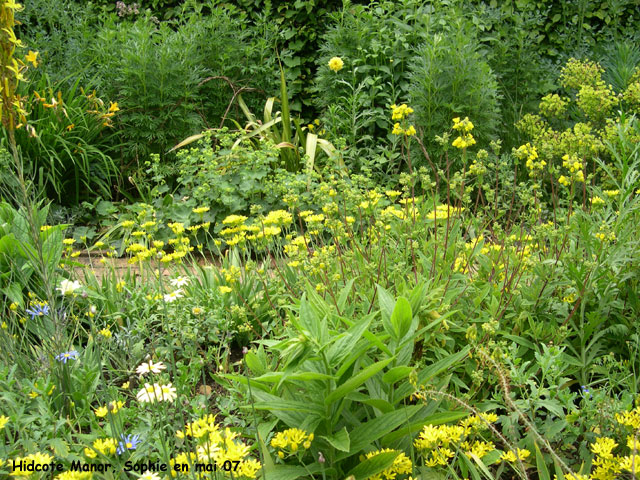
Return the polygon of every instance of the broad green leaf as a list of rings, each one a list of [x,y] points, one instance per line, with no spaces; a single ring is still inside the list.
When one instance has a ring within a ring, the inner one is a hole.
[[[405,436],[413,436],[418,432],[426,425],[439,425],[459,420],[468,416],[468,412],[445,411],[447,412],[440,412],[429,416],[417,422],[415,422],[405,427],[403,427],[383,437],[382,442],[387,444],[397,440]]]
[[[356,278],[351,278],[347,283],[340,292],[338,298],[337,305],[340,312],[342,312],[344,309],[353,285]]]
[[[350,438],[345,426],[343,429],[330,436],[319,436],[324,439],[331,445],[336,449],[345,452],[350,452]]]
[[[369,315],[359,320],[350,327],[341,338],[337,339],[327,351],[327,356],[331,364],[342,364],[345,358],[349,356],[350,353],[353,353],[357,343],[363,338],[364,333],[368,328],[373,318],[373,315]]]
[[[265,373],[266,368],[262,363],[257,355],[253,352],[250,351],[244,356],[246,364],[251,371],[257,375],[261,375]]]
[[[342,399],[345,395],[359,387],[368,379],[380,371],[393,360],[393,357],[377,362],[365,368],[338,387],[326,397],[324,401],[325,405],[330,405],[337,400]]]
[[[396,382],[409,376],[414,369],[408,366],[398,366],[393,368],[388,371],[383,375],[382,379],[385,383],[392,384]]]
[[[404,423],[408,422],[419,412],[425,408],[421,405],[411,405],[393,411],[372,419],[367,422],[362,424],[351,431],[351,437],[353,440],[351,446],[351,453],[355,454],[361,450],[397,428]]]
[[[413,317],[409,301],[404,297],[399,297],[395,304],[390,320],[397,341],[400,341],[409,330],[410,329]]]
[[[348,472],[347,477],[352,476],[357,480],[365,480],[385,470],[391,466],[400,452],[395,451],[391,451],[378,454],[360,463],[354,468]]]
[[[380,285],[377,285],[379,308],[380,308],[381,316],[383,327],[390,336],[395,339],[395,333],[392,325],[390,320],[395,306],[395,300],[392,294],[390,293]]]

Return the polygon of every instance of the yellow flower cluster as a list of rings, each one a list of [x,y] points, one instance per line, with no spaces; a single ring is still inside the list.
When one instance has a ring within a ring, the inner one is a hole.
[[[182,439],[189,436],[198,439],[203,437],[211,433],[219,431],[219,428],[215,421],[217,416],[210,414],[185,425],[184,431],[180,430],[176,432],[176,437]]]
[[[522,461],[527,459],[530,455],[530,450],[517,448],[517,451],[515,452],[512,450],[502,452],[499,460],[504,461],[511,463],[516,463],[519,459]]]
[[[398,453],[391,466],[381,472],[370,477],[368,477],[368,480],[394,480],[399,475],[409,474],[412,473],[413,466],[411,460],[403,453],[396,450],[385,448],[377,451],[366,453],[366,459],[370,459],[378,455],[389,452],[393,452]]]
[[[255,219],[252,225],[244,225],[248,218],[241,215],[230,215],[223,220],[223,224],[228,226],[219,232],[223,238],[216,241],[221,244],[223,240],[229,246],[242,245],[248,242],[259,242],[279,236],[284,228],[290,226],[293,222],[293,218],[292,214],[284,210],[276,210],[268,213],[267,216],[261,219]],[[253,246],[264,246],[263,244]]]
[[[630,427],[636,431],[640,431],[640,407],[637,407],[632,410],[627,412],[620,413],[616,413],[615,417],[617,422],[623,425]]]
[[[115,438],[106,438],[104,439],[96,439],[93,443],[91,448],[85,448],[84,451],[85,456],[89,458],[96,458],[99,452],[103,456],[114,455],[117,449],[118,443]]]
[[[530,143],[525,143],[527,144],[521,146],[514,152],[515,156],[521,160],[525,160],[525,164],[529,172],[529,176],[533,177],[542,172],[547,163],[546,161],[539,159],[538,154],[536,147],[531,145]]]
[[[258,460],[248,457],[251,448],[238,439],[239,435],[228,428],[223,430],[216,424],[214,415],[205,415],[205,416],[185,425],[184,431],[178,431],[175,435],[179,438],[191,437],[197,439],[198,443],[195,452],[182,452],[170,460],[171,470],[171,476],[176,477],[180,474],[187,475],[194,463],[215,464],[220,466],[227,462],[239,462],[237,470],[232,469],[232,472],[223,472],[225,476],[231,476],[235,478],[243,478],[254,479],[261,467]]]
[[[89,471],[88,472],[74,471],[68,471],[60,474],[55,477],[56,480],[88,480],[93,477],[93,473]]]
[[[405,104],[398,106],[394,104],[391,105],[392,115],[392,120],[397,121],[394,125],[392,131],[392,135],[399,135],[412,136],[416,134],[416,128],[412,125],[401,125],[400,121],[401,122],[408,117],[408,116],[415,111],[410,107]]]
[[[472,122],[466,116],[462,121],[458,116],[452,120],[454,124],[452,128],[461,134],[452,142],[452,146],[461,149],[465,149],[477,143],[473,136],[470,132],[473,130],[474,126]]]
[[[392,110],[392,120],[403,120],[415,111],[410,107],[405,104],[398,106],[394,104],[390,107]]]
[[[414,442],[415,448],[421,452],[425,460],[425,465],[429,467],[446,466],[454,455],[455,448],[459,447],[468,457],[475,455],[480,458],[495,450],[494,443],[481,440],[473,440],[468,437],[488,428],[488,424],[496,422],[498,418],[496,414],[490,413],[482,413],[478,415],[472,415],[462,420],[456,425],[426,425]]]
[[[294,454],[299,451],[300,446],[304,449],[309,449],[314,438],[314,434],[295,428],[291,428],[275,434],[271,441],[271,446],[277,449],[278,455],[280,458],[284,458],[285,454]]]
[[[584,179],[583,166],[575,154],[572,155],[566,154],[562,158],[563,162],[563,166],[569,170],[569,176],[568,178],[562,175],[558,179],[559,183],[565,186],[569,186],[573,181],[584,183]]]
[[[48,454],[44,454],[40,452],[35,452],[37,453],[27,455],[26,457],[19,457],[15,459],[13,463],[19,464],[21,460],[23,465],[28,464],[34,463],[36,469],[42,469],[36,466],[41,466],[47,464],[49,464],[53,461],[54,457]],[[33,473],[33,471],[28,471],[25,469],[17,469],[12,472],[10,476],[31,476]]]

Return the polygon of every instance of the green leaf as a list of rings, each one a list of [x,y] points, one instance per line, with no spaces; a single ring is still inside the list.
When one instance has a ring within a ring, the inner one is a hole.
[[[297,478],[304,477],[317,472],[320,471],[320,464],[312,464],[306,467],[283,465],[275,465],[274,467],[267,469],[265,465],[265,480],[296,480]],[[258,473],[255,479],[262,479],[263,477]]]
[[[551,480],[549,472],[545,462],[544,457],[537,444],[535,442],[534,444],[536,456],[536,462],[538,474],[540,480]]]
[[[336,449],[345,452],[350,452],[350,438],[348,433],[346,427],[342,427],[344,428],[331,436],[319,436],[324,439],[331,445]]]
[[[390,319],[391,324],[395,333],[395,337],[397,341],[400,341],[410,329],[413,317],[409,301],[404,297],[399,297],[395,304],[395,306]]]
[[[351,452],[355,454],[361,450],[397,428],[404,423],[409,422],[416,414],[425,408],[421,405],[410,405],[382,415],[372,419],[367,422],[360,425],[351,431],[351,437],[354,439],[351,445]]]
[[[245,362],[249,369],[257,375],[261,375],[265,373],[266,367],[262,363],[259,358],[255,353],[250,351],[245,356]]]
[[[337,303],[338,308],[341,313],[344,309],[353,285],[356,278],[351,278],[347,283],[340,292]]]
[[[396,451],[391,451],[378,454],[362,462],[354,468],[346,475],[347,477],[352,476],[357,480],[365,480],[385,470],[391,466],[396,458],[400,453]]]
[[[377,284],[379,306],[384,330],[393,338],[396,339],[395,332],[390,320],[395,306],[395,299],[388,291],[381,286]]]
[[[414,369],[408,366],[400,366],[392,368],[383,375],[382,379],[385,383],[392,384],[396,382],[409,376]]]
[[[382,443],[387,444],[397,440],[405,436],[412,436],[426,425],[439,425],[459,420],[468,416],[468,412],[447,411],[445,412],[441,412],[429,416],[391,433],[382,438]]]
[[[460,351],[445,358],[427,367],[420,373],[419,377],[420,383],[424,383],[446,370],[467,356],[471,347],[468,345]]]
[[[325,405],[330,405],[337,400],[341,399],[346,395],[360,386],[367,380],[380,371],[393,360],[393,357],[373,364],[363,369],[356,375],[352,377],[337,388],[326,397],[324,401]]]

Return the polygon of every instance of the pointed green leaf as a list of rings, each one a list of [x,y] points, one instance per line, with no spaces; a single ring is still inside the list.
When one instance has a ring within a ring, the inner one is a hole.
[[[350,438],[348,433],[346,427],[342,427],[344,428],[331,436],[319,436],[324,439],[331,445],[336,449],[345,452],[349,452],[350,448]]]
[[[367,380],[380,371],[393,360],[393,358],[389,358],[373,364],[365,368],[345,382],[328,395],[327,396],[324,401],[325,405],[329,405],[337,400],[341,399],[346,395],[360,386]]]
[[[395,304],[390,320],[392,326],[395,333],[395,337],[399,342],[410,329],[413,317],[409,301],[404,297],[399,297]]]

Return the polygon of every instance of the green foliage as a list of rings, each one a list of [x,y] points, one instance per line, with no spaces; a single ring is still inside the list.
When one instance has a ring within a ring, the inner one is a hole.
[[[315,74],[318,48],[321,37],[329,22],[329,14],[340,10],[342,2],[338,0],[323,1],[311,0],[301,0],[293,2],[285,0],[271,0],[267,2],[256,0],[238,0],[233,2],[248,13],[248,18],[258,25],[267,22],[272,24],[277,30],[277,36],[272,39],[272,47],[283,54],[282,60],[288,75],[290,94],[293,99],[292,104],[292,110],[299,113],[313,111],[313,87],[312,80]]]
[[[470,117],[476,126],[474,133],[482,144],[486,144],[496,134],[499,123],[499,107],[497,82],[488,64],[483,61],[483,55],[479,45],[474,39],[472,33],[459,22],[450,26],[450,30],[427,37],[426,44],[420,47],[410,69],[412,85],[410,96],[410,102],[416,112],[416,124],[423,132],[424,140],[429,152],[436,150],[435,135],[441,135],[454,117]]]
[[[30,84],[26,93],[29,110],[28,128],[16,130],[16,140],[25,161],[25,168],[32,173],[37,184],[44,190],[49,198],[54,198],[62,204],[73,205],[86,198],[91,198],[97,193],[109,199],[119,181],[119,171],[112,158],[114,137],[112,119],[117,110],[108,105],[94,93],[86,93],[77,81],[70,87],[64,82],[53,84],[45,74],[38,82]]]
[[[427,407],[406,404],[412,390],[400,386],[411,374],[416,375],[420,382],[425,382],[453,366],[468,353],[465,349],[417,372],[409,366],[414,348],[414,336],[418,335],[419,320],[412,312],[420,310],[425,289],[421,284],[411,292],[411,301],[401,296],[397,301],[381,286],[378,295],[380,310],[356,319],[347,318],[337,313],[347,305],[343,300],[335,308],[311,290],[299,301],[299,314],[289,316],[289,325],[281,342],[270,342],[270,349],[279,355],[275,363],[262,348],[247,355],[246,361],[254,376],[249,378],[230,375],[224,377],[238,381],[250,388],[249,394],[254,400],[253,406],[257,411],[266,410],[289,428],[298,428],[314,434],[313,458],[320,450],[331,467],[326,473],[333,478],[341,478],[353,469],[352,474],[368,467],[366,463],[358,464],[357,455],[372,448],[397,447],[404,444],[403,437],[388,435],[400,427],[409,434],[428,424],[435,424],[466,415],[458,412],[443,412],[435,415],[436,403]],[[352,287],[350,282],[340,293],[340,298],[346,300]]]
[[[188,201],[176,203],[173,215],[167,212],[167,217],[183,222],[191,213],[191,209],[201,206],[207,206],[211,209],[208,215],[219,221],[231,213],[247,212],[250,206],[264,204],[267,189],[265,183],[269,176],[273,174],[280,164],[280,150],[271,143],[260,141],[258,148],[246,141],[242,141],[240,134],[226,133],[224,129],[214,135],[213,132],[205,132],[204,137],[195,148],[181,150],[177,153],[175,162],[170,169],[164,166],[158,156],[154,156],[149,164],[148,175],[155,185],[150,196],[159,202],[158,207],[170,208],[172,202],[166,195],[173,194],[179,198],[188,197]]]

